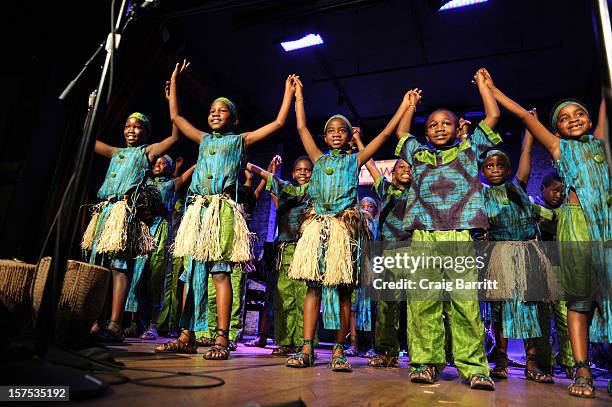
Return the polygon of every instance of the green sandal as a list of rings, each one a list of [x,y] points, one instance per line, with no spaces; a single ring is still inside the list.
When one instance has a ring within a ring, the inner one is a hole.
[[[421,365],[419,366],[411,367],[410,376],[409,374],[410,381],[414,383],[433,384],[438,380],[436,367],[432,365]]]
[[[316,355],[314,352],[314,347],[313,340],[303,339],[303,346],[310,346],[310,353],[305,353],[301,351],[298,352],[294,355],[288,358],[286,363],[286,367],[297,368],[305,368],[314,366],[314,363],[316,359]],[[296,361],[299,363],[291,363],[291,361]]]
[[[352,370],[351,366],[346,357],[344,353],[344,347],[342,344],[336,343],[333,348],[332,353],[332,357],[328,365],[332,371],[337,372],[351,372]],[[334,356],[334,354],[338,349],[342,351],[342,354]]]
[[[576,374],[573,383],[568,387],[568,391],[569,395],[576,397],[583,398],[595,398],[595,389],[592,377],[586,376],[578,376],[578,369],[583,368],[587,369],[590,374],[590,365],[588,361],[577,361],[574,367]],[[577,393],[570,391],[574,389],[580,390],[580,393]],[[589,394],[585,394],[585,390],[591,393]]]

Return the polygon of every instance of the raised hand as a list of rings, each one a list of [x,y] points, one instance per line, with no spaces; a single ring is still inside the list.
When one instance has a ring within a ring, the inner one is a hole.
[[[489,72],[484,68],[480,68],[477,72],[477,76],[479,74],[483,83],[490,89],[494,89],[495,87],[491,76]]]
[[[469,127],[472,123],[468,120],[460,117],[459,122],[459,138],[462,140],[469,135]]]
[[[420,101],[422,97],[422,90],[418,88],[414,88],[407,92],[409,104],[411,104],[416,107],[416,106]]]
[[[354,126],[356,127],[352,127],[352,141],[355,142],[359,140],[361,140],[361,136],[362,132],[360,127]]]
[[[286,92],[295,93],[297,88],[296,81],[299,80],[299,76],[295,74],[292,74],[287,77],[285,84],[285,90]]]
[[[164,93],[166,100],[169,100],[170,96],[170,88],[171,82],[169,81],[167,81],[165,82]]]
[[[295,94],[295,98],[298,99],[302,98],[303,100],[303,85],[301,81],[297,75],[293,77],[293,85]]]
[[[190,62],[187,61],[187,59],[184,59],[182,63],[183,64],[179,63],[176,64],[171,76],[171,81],[177,81],[180,77],[183,74],[187,71],[190,66]]]

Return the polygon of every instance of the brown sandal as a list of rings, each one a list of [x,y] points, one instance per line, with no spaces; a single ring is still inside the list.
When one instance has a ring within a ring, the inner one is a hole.
[[[526,354],[526,363],[524,372],[525,378],[529,381],[533,381],[537,383],[544,383],[551,384],[555,382],[551,375],[541,371],[537,365],[535,369],[528,369],[529,362],[536,362],[536,356],[531,354]]]
[[[214,345],[204,354],[203,358],[209,360],[228,360],[230,352],[229,345],[229,330],[218,329],[217,334]],[[225,345],[217,342],[221,338],[225,339],[228,343]],[[215,356],[216,353],[219,356]]]
[[[156,347],[155,350],[156,353],[174,353],[197,354],[197,346],[192,332],[188,330],[182,330],[181,333],[187,332],[189,337],[189,342],[184,342],[181,338],[182,335],[178,338],[172,341],[164,343]]]
[[[491,370],[490,377],[500,379],[508,379],[508,358],[507,353],[497,350],[496,355],[495,367]]]
[[[432,365],[422,365],[415,367],[411,367],[411,371],[409,377],[412,382],[417,383],[430,384],[434,384],[438,380],[436,367]]]
[[[397,356],[381,355],[376,355],[368,360],[368,366],[372,367],[383,368],[399,368],[399,361]]]

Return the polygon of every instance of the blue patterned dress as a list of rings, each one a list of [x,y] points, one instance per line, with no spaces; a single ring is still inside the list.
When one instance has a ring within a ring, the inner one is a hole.
[[[488,186],[483,189],[484,204],[489,222],[488,239],[494,241],[529,241],[539,237],[539,232],[537,226],[537,219],[532,203],[523,188],[517,180],[512,180],[496,186]],[[525,302],[515,299],[492,304],[492,319],[497,322],[502,322],[503,330],[503,336],[507,338],[525,339],[538,337],[542,336],[538,318],[537,302]]]
[[[100,235],[104,227],[105,222],[109,215],[113,206],[117,201],[122,200],[127,192],[138,185],[151,167],[146,151],[147,145],[133,147],[119,148],[113,155],[103,183],[98,191],[97,196],[99,203],[97,207],[101,210],[98,218],[93,246],[89,254],[89,263],[96,264],[110,264],[111,267],[117,269],[126,269],[127,265],[123,259],[101,258],[97,252],[97,247]]]

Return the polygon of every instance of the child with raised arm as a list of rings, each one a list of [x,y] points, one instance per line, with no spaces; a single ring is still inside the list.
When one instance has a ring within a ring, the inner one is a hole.
[[[542,371],[537,361],[537,338],[542,336],[538,315],[539,302],[532,301],[536,297],[548,301],[552,297],[538,287],[531,295],[531,300],[525,298],[527,289],[531,287],[531,283],[542,276],[546,277],[547,292],[558,296],[557,284],[550,261],[544,252],[535,241],[540,239],[535,207],[526,192],[530,171],[531,150],[534,139],[528,131],[524,137],[518,169],[515,178],[511,181],[510,176],[512,171],[508,155],[503,150],[493,149],[486,153],[482,167],[482,172],[488,184],[483,193],[485,207],[489,220],[488,241],[496,241],[491,252],[486,278],[499,283],[500,289],[496,294],[497,301],[491,303],[491,316],[496,343],[496,362],[490,376],[501,379],[508,379],[508,359],[507,354],[508,338],[523,339],[525,347],[526,363],[524,374],[526,379],[540,383],[553,383],[552,375]]]
[[[126,147],[122,148],[109,145],[97,139],[94,152],[111,160],[104,181],[97,194],[98,203],[93,207],[91,220],[83,236],[81,247],[88,256],[90,263],[99,264],[109,267],[112,272],[113,290],[110,319],[105,329],[98,333],[96,324],[92,330],[95,340],[102,342],[123,342],[122,318],[135,257],[140,254],[144,254],[153,250],[149,226],[130,214],[134,209],[135,199],[130,199],[133,191],[138,187],[157,158],[161,156],[179,140],[179,134],[176,127],[172,125],[172,134],[158,143],[146,144],[151,136],[151,121],[147,115],[136,112],[130,115],[126,121],[123,132]],[[131,250],[136,244],[137,250]]]
[[[378,227],[377,240],[392,245],[410,242],[411,234],[409,230],[404,229],[404,214],[408,198],[408,193],[412,177],[410,166],[407,162],[400,158],[394,163],[392,181],[388,181],[376,166],[372,159],[365,164],[374,181],[373,188],[381,201],[381,208]],[[398,296],[393,299],[387,299],[379,298],[377,304],[374,348],[376,355],[368,360],[368,366],[375,367],[399,367],[399,356],[400,346],[398,338],[398,332],[400,328],[400,306],[402,298]],[[421,96],[421,91],[417,87],[409,92],[409,108],[406,113],[408,126],[415,111],[412,107],[419,103]],[[357,131],[353,136],[359,151],[364,148],[360,135]],[[390,274],[385,277],[385,281],[393,281],[394,277]],[[386,273],[392,273],[388,269]]]
[[[189,190],[188,207],[178,230],[174,245],[174,257],[190,256],[193,260],[192,266],[187,275],[186,291],[187,295],[181,319],[181,335],[175,340],[156,347],[156,352],[196,353],[194,330],[207,330],[206,308],[206,281],[211,274],[216,288],[217,322],[217,332],[215,343],[204,355],[204,359],[225,360],[229,358],[229,327],[232,302],[232,291],[230,276],[231,272],[241,272],[246,263],[252,259],[251,236],[244,217],[237,207],[238,177],[243,165],[245,150],[257,142],[267,138],[285,124],[294,92],[295,75],[291,75],[286,79],[283,100],[279,113],[274,121],[254,131],[238,134],[233,133],[238,124],[238,113],[235,105],[228,98],[217,98],[211,105],[208,115],[208,123],[213,133],[206,133],[194,127],[187,119],[180,115],[177,92],[177,80],[190,64],[184,61],[182,65],[177,64],[170,79],[170,115],[172,121],[184,135],[199,145],[199,154]]]
[[[153,186],[159,190],[162,199],[163,213],[155,218],[151,228],[155,249],[150,255],[137,257],[135,264],[134,271],[124,311],[133,312],[140,312],[149,317],[149,326],[139,338],[147,340],[155,340],[158,336],[157,327],[160,313],[162,308],[166,271],[166,254],[169,249],[168,236],[172,226],[169,218],[172,213],[175,193],[184,185],[189,182],[193,173],[195,165],[188,169],[181,176],[174,178],[168,178],[173,174],[175,166],[174,160],[168,154],[156,160],[151,172],[152,176],[147,178],[146,184]]]
[[[344,355],[343,343],[347,332],[351,306],[351,291],[358,282],[359,262],[361,257],[359,239],[368,233],[358,209],[358,197],[357,193],[359,169],[381,146],[397,126],[402,115],[408,107],[408,99],[406,95],[398,110],[382,132],[357,154],[345,154],[352,134],[350,122],[341,115],[333,115],[325,125],[325,143],[331,149],[324,154],[317,146],[306,124],[302,84],[298,81],[295,104],[298,132],[307,153],[314,165],[308,189],[314,208],[312,216],[303,223],[301,236],[297,243],[293,259],[288,274],[290,278],[307,281],[308,289],[304,304],[304,339],[301,351],[287,360],[287,367],[308,367],[314,364],[313,340],[323,292],[325,293],[324,320],[327,326],[331,325],[338,330],[329,366],[334,371],[350,371],[352,367]],[[337,318],[329,318],[332,310],[339,315],[339,324],[335,324]]]
[[[499,110],[491,92],[485,84],[481,69],[473,76],[482,98],[486,116],[471,135],[459,141],[458,136],[460,130],[457,115],[445,109],[437,109],[426,119],[426,136],[429,144],[422,145],[408,132],[409,114],[403,118],[398,131],[401,138],[396,151],[402,159],[411,165],[413,180],[411,184],[405,215],[404,228],[413,232],[412,241],[432,249],[437,247],[439,242],[472,242],[472,231],[487,229],[488,223],[482,197],[482,187],[479,177],[478,158],[485,151],[501,141],[500,136],[492,130],[499,118]],[[430,384],[436,382],[438,373],[446,364],[444,345],[445,332],[442,316],[443,312],[447,313],[452,337],[452,348],[455,364],[462,379],[467,379],[472,389],[494,390],[494,384],[489,375],[489,368],[484,350],[484,330],[476,295],[471,296],[469,292],[450,292],[450,301],[441,302],[442,291],[427,290],[427,299],[408,300],[408,342],[411,361],[410,381]],[[455,280],[457,276],[441,269],[421,270],[430,278]],[[476,268],[468,268],[463,274],[465,278],[475,278]]]
[[[612,254],[607,246],[612,238],[612,187],[603,142],[606,132],[605,102],[601,103],[597,128],[592,132],[593,124],[586,106],[579,101],[572,99],[562,101],[554,107],[551,117],[552,133],[537,119],[498,89],[485,71],[488,86],[499,103],[520,119],[525,126],[553,157],[554,165],[563,181],[565,192],[564,202],[558,213],[557,236],[561,263],[560,279],[568,299],[568,328],[576,369],[575,379],[568,389],[569,395],[593,399],[595,391],[588,358],[589,324],[595,311],[591,340],[610,341],[612,337],[610,294],[612,263]]]
[[[275,271],[277,275],[276,284],[273,291],[274,327],[275,342],[278,347],[271,352],[273,356],[285,356],[298,351],[304,337],[304,300],[306,296],[307,288],[306,282],[288,278],[288,271],[293,258],[299,234],[301,216],[312,209],[312,203],[307,192],[308,184],[312,175],[313,166],[309,157],[302,156],[297,158],[293,164],[291,182],[282,180],[275,176],[273,171],[265,171],[251,163],[247,164],[247,168],[266,180],[266,188],[277,200],[277,209],[276,213],[278,233],[276,241],[276,251]],[[274,160],[280,164],[280,157],[276,156]]]

